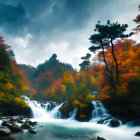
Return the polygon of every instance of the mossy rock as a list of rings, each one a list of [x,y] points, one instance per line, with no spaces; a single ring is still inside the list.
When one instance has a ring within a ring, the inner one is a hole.
[[[86,106],[80,107],[78,108],[76,116],[76,120],[81,121],[89,121],[91,119],[92,115],[93,106],[92,103],[89,102],[84,105]]]
[[[3,115],[7,116],[8,115],[12,116],[15,115],[24,115],[30,117],[31,115],[31,110],[30,108],[23,99],[19,98],[17,99],[19,99],[18,102],[16,97],[15,99],[11,100],[6,100],[8,101],[4,100],[0,101],[0,111]]]

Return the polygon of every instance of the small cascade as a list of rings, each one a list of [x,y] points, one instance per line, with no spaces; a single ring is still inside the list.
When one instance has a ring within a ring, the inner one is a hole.
[[[57,106],[56,104],[56,107],[50,111],[50,116],[54,118],[61,118],[61,114],[59,110],[63,103]]]
[[[51,106],[49,102],[47,102],[47,103],[42,105],[42,106],[46,111],[50,111],[51,110]]]
[[[94,109],[92,112],[92,120],[90,121],[96,122],[102,119],[102,120],[105,119],[103,120],[110,118],[111,116],[108,112],[108,111],[103,105],[100,101],[94,101],[92,102]]]
[[[21,97],[24,97],[25,101],[30,107],[33,113],[34,118],[40,119],[44,118],[48,118],[49,116],[46,112],[42,107],[41,104],[36,101],[33,100],[32,102],[28,97],[24,96]]]
[[[75,120],[75,119],[77,112],[77,108],[74,109],[74,110],[69,113],[69,119],[74,120]]]
[[[60,114],[59,109],[62,105],[63,104],[58,105],[54,102],[48,102],[45,104],[42,103],[42,104],[36,101],[32,100],[31,100],[27,97],[26,96],[22,96],[27,104],[29,105],[33,113],[33,117],[36,119],[42,119],[40,120],[44,119],[45,120],[53,118],[57,119],[55,118],[60,118],[61,116],[61,112]]]

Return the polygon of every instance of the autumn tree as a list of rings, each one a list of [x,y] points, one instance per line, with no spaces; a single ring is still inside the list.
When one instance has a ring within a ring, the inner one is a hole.
[[[111,21],[107,21],[107,24],[103,25],[101,25],[99,21],[96,25],[96,27],[94,31],[98,33],[97,34],[93,34],[90,38],[90,40],[93,45],[93,46],[89,48],[90,50],[95,52],[96,51],[100,49],[102,49],[102,50],[104,61],[105,62],[107,71],[110,73],[110,74],[112,78],[112,74],[108,67],[108,66],[105,59],[104,49],[108,48],[110,45],[112,49],[111,51],[115,64],[116,76],[115,80],[117,85],[119,82],[119,71],[118,64],[119,66],[117,59],[115,55],[114,48],[114,44],[117,42],[115,41],[121,38],[125,38],[130,36],[134,33],[126,34],[123,33],[126,31],[126,30],[128,26],[127,24],[119,24],[118,22],[112,23],[109,22]]]

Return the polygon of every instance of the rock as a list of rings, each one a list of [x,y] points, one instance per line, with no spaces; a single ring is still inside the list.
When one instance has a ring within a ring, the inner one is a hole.
[[[37,132],[32,128],[31,128],[26,132],[33,134],[37,134]]]
[[[51,101],[50,104],[50,110],[51,110],[56,107],[55,103]]]
[[[78,108],[76,116],[76,120],[81,121],[89,121],[91,119],[92,115],[93,106],[91,102],[87,102],[89,103],[85,103],[87,104],[83,107],[78,107]]]
[[[99,137],[98,135],[97,140],[107,140],[102,137]]]
[[[28,124],[33,126],[37,124],[37,122],[33,122],[29,120],[27,120],[26,123],[28,123]]]
[[[16,121],[16,119],[12,118],[8,120],[10,121],[8,122],[12,122],[12,123]]]
[[[111,120],[110,122],[110,126],[114,127],[118,127],[120,124],[118,120]]]
[[[8,136],[12,133],[11,132],[9,128],[4,126],[5,127],[1,127],[0,130],[0,136]]]
[[[138,119],[134,121],[133,124],[134,125],[136,126],[140,125],[140,119]]]
[[[21,119],[19,119],[15,120],[19,123],[22,123],[20,124],[24,123]]]
[[[23,116],[19,116],[19,119],[22,120],[25,118]]]
[[[10,130],[15,133],[20,132],[22,129],[23,128],[15,124],[14,124],[10,126]]]
[[[1,125],[4,126],[8,127],[9,129],[11,125],[9,122],[5,121],[3,121]]]
[[[106,119],[101,119],[97,121],[98,124],[102,124],[110,118],[104,118]]]
[[[18,140],[15,136],[11,135],[9,136],[0,136],[0,140]]]
[[[134,135],[136,136],[140,136],[140,132],[138,132]]]
[[[24,129],[30,129],[31,127],[26,121],[21,127]]]

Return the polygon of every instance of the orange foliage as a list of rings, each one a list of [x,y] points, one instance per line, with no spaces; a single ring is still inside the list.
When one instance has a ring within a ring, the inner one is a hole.
[[[132,40],[129,40],[123,39],[119,41],[118,41],[114,48],[115,55],[118,61],[119,77],[119,85],[115,85],[116,92],[119,94],[126,93],[128,93],[127,87],[129,82],[134,80],[135,79],[140,79],[140,45],[136,45],[136,42]],[[100,98],[108,98],[109,95],[105,95],[105,94],[114,92],[112,87],[112,83],[108,80],[110,80],[109,72],[105,71],[105,67],[103,64],[100,72],[99,73],[99,81],[98,86],[99,84],[99,89],[101,92]],[[114,79],[115,75],[115,63],[111,55],[111,47],[109,47],[105,52],[107,64],[108,64],[109,68],[112,72],[113,76]],[[98,57],[101,57],[100,53]]]

